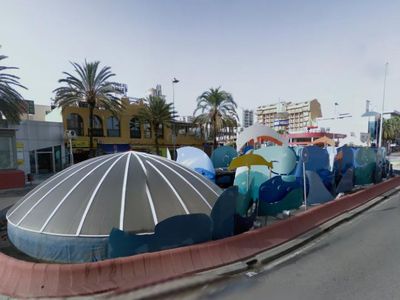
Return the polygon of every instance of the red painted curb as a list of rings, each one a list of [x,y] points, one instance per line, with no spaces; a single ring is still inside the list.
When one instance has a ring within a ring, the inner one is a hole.
[[[112,259],[94,263],[74,264],[59,264],[33,263],[19,260],[0,253],[0,294],[15,297],[57,297],[87,295],[109,291],[120,292],[137,289],[146,286],[247,259],[259,253],[277,246],[306,232],[345,212],[353,209],[400,185],[400,177],[396,177],[358,192],[320,206],[315,207],[303,213],[266,227],[221,240],[180,248],[116,259]]]

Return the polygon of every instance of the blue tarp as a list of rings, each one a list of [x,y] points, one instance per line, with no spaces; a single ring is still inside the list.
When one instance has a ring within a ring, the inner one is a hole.
[[[214,168],[227,168],[233,159],[238,155],[236,151],[233,147],[227,146],[222,146],[214,150],[211,156],[211,159],[214,166]]]

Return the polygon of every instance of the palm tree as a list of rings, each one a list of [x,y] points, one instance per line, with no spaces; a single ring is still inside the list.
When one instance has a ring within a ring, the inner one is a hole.
[[[63,72],[66,77],[57,81],[61,84],[65,84],[66,85],[53,90],[56,94],[55,99],[55,104],[63,109],[70,106],[77,106],[81,103],[86,103],[89,109],[89,128],[90,148],[91,154],[93,149],[93,132],[94,123],[93,112],[95,108],[101,108],[112,112],[114,115],[120,112],[124,108],[118,96],[122,92],[116,88],[116,83],[108,80],[116,74],[111,72],[111,68],[106,66],[99,70],[100,61],[90,62],[85,61],[83,65],[76,63],[71,63],[76,74],[75,76],[67,72]]]
[[[400,136],[400,117],[394,117],[383,121],[383,139],[386,141],[393,141]]]
[[[5,70],[13,70],[19,68],[13,67],[8,67],[0,65],[0,120],[2,115],[10,122],[14,123],[18,123],[20,120],[20,115],[26,112],[26,107],[23,98],[16,88],[22,88],[27,89],[19,83],[19,77],[8,73],[4,73]],[[8,57],[0,54],[0,61]]]
[[[217,137],[222,128],[235,126],[238,116],[236,111],[237,105],[231,94],[223,90],[219,88],[210,88],[210,90],[203,93],[197,98],[197,106],[193,114],[194,116],[199,110],[201,114],[195,117],[194,122],[202,125],[207,128],[210,127],[212,132],[214,150],[217,146]]]
[[[144,122],[146,121],[150,123],[152,132],[154,133],[154,139],[156,150],[156,154],[160,156],[159,149],[159,131],[160,126],[170,126],[173,119],[175,113],[173,110],[172,103],[166,103],[165,99],[161,97],[157,96],[150,96],[144,101],[144,105],[140,108],[138,113],[138,117]]]

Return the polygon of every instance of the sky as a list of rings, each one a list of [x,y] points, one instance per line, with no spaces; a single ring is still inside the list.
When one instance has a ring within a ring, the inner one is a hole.
[[[192,115],[197,97],[211,87],[219,87],[231,93],[240,108],[254,109],[258,106],[283,101],[304,101],[316,98],[320,101],[324,117],[332,116],[335,102],[339,103],[337,113],[351,113],[355,118],[342,123],[343,130],[351,124],[361,122],[358,117],[365,111],[365,100],[371,100],[373,110],[381,111],[385,63],[389,62],[386,86],[385,110],[400,109],[400,17],[400,1],[355,0],[315,1],[197,0],[97,1],[25,0],[0,0],[0,53],[9,56],[5,64],[20,68],[16,73],[28,90],[21,92],[25,98],[34,100],[38,104],[49,104],[63,71],[73,71],[69,61],[78,62],[99,60],[104,65],[110,66],[116,75],[115,81],[128,84],[128,94],[132,97],[144,97],[149,88],[161,84],[168,101],[172,101],[172,77],[181,80],[175,87],[175,102],[179,115]]]

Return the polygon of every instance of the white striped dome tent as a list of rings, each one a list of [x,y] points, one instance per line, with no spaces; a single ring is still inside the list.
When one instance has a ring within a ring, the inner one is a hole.
[[[117,228],[139,234],[152,233],[156,224],[163,220],[172,216],[193,213],[204,213],[209,215],[215,202],[222,191],[214,184],[199,174],[175,162],[161,157],[139,152],[129,151],[129,152],[113,154],[94,158],[75,165],[55,175],[34,189],[13,206],[7,213],[9,239],[22,251],[32,256],[51,260],[55,254],[45,255],[34,253],[28,249],[30,245],[25,245],[26,241],[40,243],[45,236],[46,243],[50,242],[49,237],[57,237],[57,242],[64,236],[63,242],[79,241],[75,238],[97,238],[103,241],[109,234],[112,228]]]

